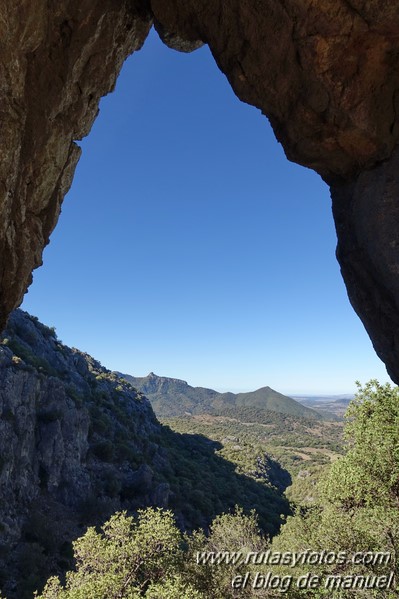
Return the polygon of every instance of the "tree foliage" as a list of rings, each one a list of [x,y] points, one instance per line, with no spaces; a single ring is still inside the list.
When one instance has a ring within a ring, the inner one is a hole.
[[[358,392],[346,415],[345,437],[347,442],[347,454],[335,462],[319,484],[320,506],[288,518],[279,535],[273,541],[273,549],[279,551],[304,551],[310,547],[315,551],[345,552],[348,558],[343,564],[322,565],[312,569],[321,574],[341,574],[378,575],[389,574],[392,570],[398,577],[399,533],[399,390],[372,380],[362,387],[358,383]],[[350,558],[356,553],[387,552],[391,557],[389,564],[365,564],[353,566]],[[362,592],[355,589],[328,591],[329,598],[362,597]],[[367,589],[368,597],[388,598],[398,596],[396,590]],[[325,597],[320,589],[314,591],[307,589],[291,596]],[[297,569],[296,575],[309,570],[308,566]]]
[[[362,388],[358,382],[358,393],[350,405],[346,414],[345,436],[348,446],[345,457],[334,464],[324,486],[325,499],[347,508],[383,506],[387,509],[399,509],[399,389],[388,384],[382,385],[373,379]]]
[[[399,390],[371,380],[359,391],[348,412],[345,432],[347,444],[346,455],[335,462],[319,484],[319,505],[289,516],[279,535],[270,542],[260,534],[256,513],[247,514],[237,506],[234,513],[218,515],[213,521],[207,535],[202,531],[186,534],[181,533],[175,523],[171,512],[150,508],[139,512],[137,519],[122,513],[115,514],[104,526],[101,533],[92,528],[74,544],[76,570],[67,574],[64,587],[57,578],[51,578],[39,599],[139,599],[208,599],[261,598],[281,596],[271,589],[232,588],[232,578],[265,569],[274,575],[298,577],[309,572],[321,576],[332,575],[387,576],[393,571],[398,578],[399,532]],[[294,567],[279,565],[260,566],[250,563],[227,561],[219,563],[197,560],[198,556],[223,553],[260,554],[269,550],[276,552],[302,553],[311,551],[320,555],[330,552],[345,555],[345,560],[315,563],[300,563]],[[394,587],[388,589],[326,588],[322,587],[299,589],[295,585],[284,592],[287,599],[306,598],[350,599],[359,598],[393,599],[399,595]],[[354,564],[351,559],[356,552],[373,555],[376,551],[389,554],[390,561]]]
[[[152,581],[165,581],[166,589],[178,583],[175,575],[182,557],[181,534],[176,526],[171,511],[149,508],[138,512],[137,520],[127,515],[124,511],[112,516],[99,533],[92,527],[87,530],[86,534],[73,544],[77,570],[67,573],[65,589],[57,579],[53,578],[49,580],[40,599],[90,599],[119,598],[134,599],[144,596],[155,596],[150,590]],[[165,599],[169,596],[165,591]]]
[[[202,530],[189,534],[183,534],[177,527],[170,511],[150,508],[140,511],[137,518],[130,517],[124,512],[117,513],[104,524],[101,532],[97,532],[93,527],[88,529],[85,535],[74,543],[76,570],[67,573],[64,587],[57,577],[50,577],[42,594],[36,595],[37,599],[138,599],[144,597],[148,599],[228,599],[238,596],[231,587],[231,577],[243,572],[243,566],[226,563],[217,564],[198,562],[197,554],[242,551],[244,555],[249,551],[256,551],[266,548],[267,542],[260,533],[255,512],[246,515],[241,508],[236,507],[235,513],[219,515],[214,521],[207,537]]]

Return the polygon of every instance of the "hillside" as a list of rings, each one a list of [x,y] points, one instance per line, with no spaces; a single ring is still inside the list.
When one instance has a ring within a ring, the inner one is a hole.
[[[289,511],[288,502],[281,494],[287,479],[287,473],[264,452],[258,456],[265,466],[255,478],[238,472],[235,464],[220,456],[221,445],[200,434],[180,434],[159,423],[148,400],[129,383],[108,370],[92,357],[59,341],[54,330],[23,311],[17,310],[11,315],[0,344],[0,588],[9,599],[31,599],[34,592],[50,574],[61,574],[71,566],[71,542],[91,524],[100,524],[116,511],[121,509],[133,513],[139,508],[151,505],[173,509],[181,529],[207,528],[216,514],[231,510],[237,503],[247,510],[254,508],[259,512],[261,528],[271,536],[279,530],[281,515]]]
[[[317,421],[259,409],[258,408],[242,408],[221,409],[220,413],[164,418],[160,421],[179,433],[200,434],[220,444],[219,454],[236,465],[238,472],[256,477],[263,469],[259,467],[263,460],[261,456],[266,455],[286,470],[291,477],[284,494],[295,504],[312,505],[316,499],[314,491],[316,483],[322,471],[337,459],[343,453],[342,421]]]
[[[213,390],[200,387],[193,387],[189,385],[185,381],[178,379],[158,376],[151,372],[147,377],[135,377],[128,374],[117,373],[136,388],[146,395],[150,401],[157,416],[179,416],[185,413],[199,413],[210,409],[212,403],[220,394]]]
[[[127,374],[117,373],[141,392],[149,399],[157,416],[164,418],[219,412],[226,409],[237,408],[257,408],[261,410],[276,412],[299,417],[316,420],[321,420],[326,418],[314,410],[305,406],[291,398],[276,391],[267,386],[252,392],[235,394],[231,393],[220,393],[211,389],[200,387],[193,387],[183,380],[158,376],[151,372],[147,377],[135,377]]]
[[[297,504],[312,505],[315,500],[315,486],[322,470],[337,458],[342,453],[342,418],[330,411],[320,413],[266,386],[253,392],[245,393],[219,393],[212,389],[190,386],[183,380],[158,376],[151,372],[147,377],[122,376],[149,398],[158,418],[176,432],[202,435],[220,444],[219,454],[236,465],[237,472],[256,478],[264,469],[262,456],[267,455],[274,463],[284,467],[289,476],[285,493],[289,500]],[[281,476],[280,481],[288,480]]]

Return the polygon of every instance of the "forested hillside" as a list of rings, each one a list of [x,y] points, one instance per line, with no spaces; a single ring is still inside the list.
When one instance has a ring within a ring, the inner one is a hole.
[[[172,513],[148,510],[141,512],[136,519],[127,518],[124,512],[113,516],[99,533],[92,528],[73,545],[78,569],[68,574],[65,587],[56,579],[51,579],[40,599],[76,599],[83,596],[98,599],[115,596],[125,599],[202,599],[275,598],[283,595],[290,599],[310,598],[349,599],[393,599],[398,596],[399,503],[399,390],[373,381],[359,390],[356,400],[351,404],[345,432],[347,442],[346,453],[332,465],[319,484],[319,500],[314,508],[300,511],[291,517],[272,541],[262,535],[254,513],[246,516],[239,507],[234,513],[217,517],[213,522],[208,537],[201,532],[182,536],[175,525]]]
[[[270,411],[317,420],[326,419],[325,415],[307,407],[289,397],[282,394],[267,386],[252,392],[242,393],[220,393],[212,389],[201,387],[192,387],[185,381],[178,379],[158,376],[151,372],[147,377],[135,377],[128,374],[117,373],[139,390],[149,399],[157,416],[162,417],[179,417],[188,414],[201,414],[230,409],[244,407]]]
[[[247,405],[214,406],[209,413],[157,420],[146,397],[90,356],[62,344],[53,330],[22,311],[15,311],[0,343],[0,491],[0,584],[7,599],[32,599],[35,590],[42,599],[133,599],[232,599],[238,597],[274,597],[283,591],[289,599],[303,597],[341,599],[371,597],[389,599],[397,597],[396,584],[399,529],[399,391],[372,381],[361,389],[349,408],[343,445],[340,422],[310,419]],[[264,555],[268,552],[302,555],[310,550],[317,556],[330,555],[330,561],[288,563],[243,561],[242,555]],[[385,554],[385,561],[352,564],[352,554],[373,556],[376,551]],[[297,588],[296,581],[311,572],[318,585]],[[242,556],[212,563],[219,554]],[[333,586],[322,587],[330,575],[335,576]],[[344,553],[345,560],[333,557]],[[364,587],[367,575],[371,586]],[[269,585],[272,576],[276,586]]]
[[[124,509],[131,513],[142,507],[153,506],[172,509],[181,529],[207,528],[214,517],[237,504],[258,510],[263,531],[275,535],[281,523],[280,515],[289,513],[288,501],[281,495],[281,485],[266,473],[255,479],[236,471],[236,465],[219,454],[220,444],[200,435],[179,434],[160,424],[153,413],[150,402],[127,382],[105,368],[89,355],[66,346],[58,339],[54,331],[19,309],[12,314],[0,345],[0,584],[9,598],[28,599],[50,573],[59,574],[72,565],[71,541],[83,533],[88,525],[102,523],[116,511]]]
[[[282,467],[289,475],[289,482],[283,477],[285,492],[290,501],[303,505],[311,505],[315,502],[317,494],[316,485],[322,471],[343,453],[342,422],[322,422],[255,408],[241,408],[222,409],[211,414],[188,416],[181,418],[160,418],[161,422],[167,425],[177,432],[204,435],[220,444],[219,454],[236,465],[237,471],[255,478],[264,476],[264,472],[270,468],[269,461]]]

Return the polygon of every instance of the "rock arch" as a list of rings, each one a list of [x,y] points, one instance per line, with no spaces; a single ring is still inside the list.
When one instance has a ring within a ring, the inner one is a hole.
[[[392,379],[399,383],[399,205],[398,145],[399,73],[399,9],[389,0],[105,0],[98,4],[88,0],[22,2],[3,1],[0,11],[0,109],[1,143],[0,180],[0,324],[4,325],[10,311],[21,302],[34,269],[41,264],[41,254],[57,221],[63,197],[70,186],[80,151],[75,141],[87,135],[96,116],[100,97],[112,89],[125,57],[142,46],[153,23],[166,45],[181,51],[193,51],[205,42],[239,98],[260,108],[268,118],[289,159],[316,170],[330,186],[338,240],[337,254],[351,303],[362,320]]]

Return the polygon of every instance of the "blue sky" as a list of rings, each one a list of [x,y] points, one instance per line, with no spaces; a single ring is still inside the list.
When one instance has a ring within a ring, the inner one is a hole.
[[[249,390],[268,385],[284,393],[353,393],[355,380],[388,380],[384,365],[376,356],[364,328],[350,306],[335,257],[336,240],[328,188],[314,172],[288,162],[267,121],[258,110],[238,100],[206,47],[187,55],[169,50],[152,31],[142,50],[127,59],[114,92],[101,101],[100,114],[89,136],[81,142],[83,152],[72,187],[65,199],[59,223],[44,254],[44,266],[34,272],[34,281],[21,306],[55,329],[63,342],[92,354],[107,367],[142,377],[150,372],[183,379],[194,385],[234,391]]]

